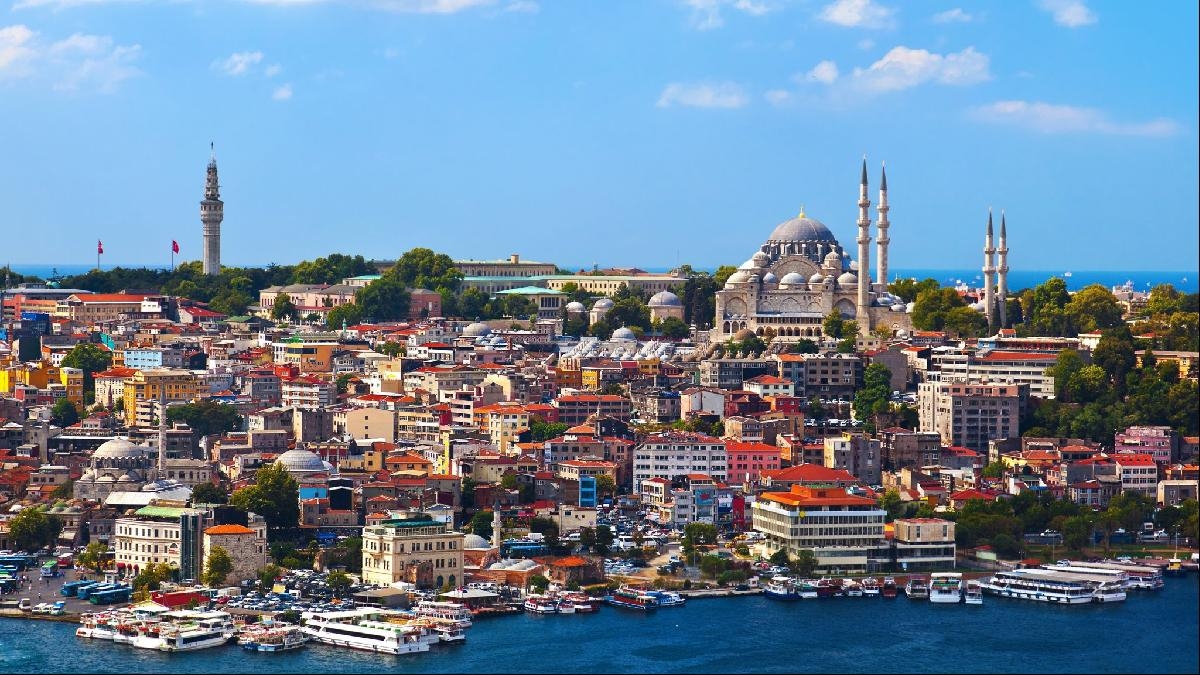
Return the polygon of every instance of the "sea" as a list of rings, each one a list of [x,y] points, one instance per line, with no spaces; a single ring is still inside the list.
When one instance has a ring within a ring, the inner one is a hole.
[[[864,673],[1196,673],[1200,668],[1200,578],[1191,574],[1167,580],[1164,590],[1135,592],[1122,604],[1063,606],[987,597],[982,606],[940,605],[906,599],[852,598],[782,602],[759,596],[690,600],[686,606],[641,613],[607,606],[591,615],[512,616],[481,619],[469,630],[466,644],[438,646],[424,654],[387,656],[313,644],[285,653],[245,653],[235,645],[176,655],[75,638],[73,624],[15,619],[0,620],[0,673],[494,673],[776,673],[799,672]]]
[[[1135,290],[1147,291],[1155,285],[1167,283],[1172,284],[1182,292],[1188,293],[1200,291],[1200,271],[1047,271],[1014,269],[1009,272],[1008,288],[1015,291],[1036,286],[1055,276],[1064,278],[1070,291],[1078,290],[1093,284],[1100,284],[1108,288],[1130,283]],[[934,278],[946,286],[953,286],[960,282],[973,286],[982,285],[982,279],[980,269],[897,268],[889,271],[892,279],[913,277],[917,279]],[[17,273],[36,276],[45,279],[60,275],[67,276],[86,273],[96,267],[89,264],[14,264],[11,269]],[[160,269],[167,269],[167,266],[149,266],[142,264],[104,264],[100,268],[107,270],[117,267]],[[643,269],[653,272],[668,272],[668,268],[648,267]],[[696,268],[711,273],[714,269]]]

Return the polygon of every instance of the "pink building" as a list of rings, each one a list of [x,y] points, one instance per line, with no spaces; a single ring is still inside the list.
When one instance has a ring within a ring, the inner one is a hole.
[[[1171,465],[1180,459],[1181,437],[1168,426],[1133,426],[1115,435],[1114,452],[1119,453],[1123,452],[1142,453],[1151,455],[1156,463],[1163,465]]]
[[[727,467],[727,479],[729,483],[734,485],[759,482],[763,471],[774,471],[781,468],[781,450],[777,447],[758,442],[726,441]]]

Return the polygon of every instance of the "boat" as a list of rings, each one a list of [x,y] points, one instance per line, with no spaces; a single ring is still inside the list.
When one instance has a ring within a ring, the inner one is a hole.
[[[612,593],[608,598],[608,602],[614,606],[645,611],[656,609],[659,605],[656,597],[650,595],[639,589],[626,586],[622,586]]]
[[[160,651],[172,652],[193,651],[223,645],[235,638],[235,627],[231,617],[227,612],[200,612],[203,616],[195,616],[195,621],[177,623],[173,622],[159,628],[159,635],[161,639]]]
[[[657,599],[659,607],[672,607],[683,606],[686,602],[686,598],[677,592],[660,590],[646,591],[644,592]]]
[[[964,596],[965,603],[969,605],[983,605],[983,593],[981,585],[978,581],[971,580],[966,582]]]
[[[862,584],[856,580],[847,578],[842,580],[842,588],[847,597],[863,597],[864,594]]]
[[[944,572],[931,573],[928,596],[931,603],[961,603],[963,598],[963,580],[962,573]]]
[[[160,622],[153,623],[142,623],[136,627],[137,633],[131,636],[129,643],[136,648],[157,650],[162,646],[163,642],[159,633]]]
[[[587,595],[586,593],[569,591],[559,594],[560,602],[570,603],[573,607],[575,613],[588,613],[596,611],[599,606],[597,599]]]
[[[306,621],[302,630],[310,639],[325,644],[394,655],[424,652],[430,650],[430,645],[419,632],[414,631],[405,623],[395,623],[391,620],[402,618],[409,620],[401,612],[364,609],[337,612],[307,613],[302,614]]]
[[[525,611],[534,614],[554,614],[558,612],[558,604],[555,599],[545,595],[535,594],[531,594],[525,600],[523,606]]]
[[[269,624],[250,629],[244,629],[239,633],[238,642],[245,651],[270,652],[286,651],[302,647],[308,642],[309,638],[299,626],[288,624]]]
[[[826,577],[817,581],[815,585],[815,589],[819,598],[824,598],[844,596],[845,593],[843,589],[841,580]]]
[[[459,603],[443,601],[421,600],[414,609],[414,614],[419,617],[445,619],[453,621],[463,628],[469,628],[472,624],[472,616],[468,607]]]
[[[801,598],[795,583],[791,578],[782,576],[777,576],[768,581],[763,587],[764,596],[775,599],[788,600],[796,600]]]
[[[1093,602],[1093,591],[1084,581],[1070,578],[1065,574],[1041,568],[1027,568],[998,572],[992,577],[981,581],[981,588],[985,593],[1009,598],[1032,600],[1042,602],[1073,605]]]
[[[894,578],[889,576],[884,578],[881,593],[883,598],[893,598],[897,597],[899,589]]]
[[[907,596],[911,599],[919,599],[923,600],[929,598],[929,578],[919,575],[914,575],[909,577],[904,589]]]
[[[1167,566],[1164,571],[1165,574],[1173,576],[1178,576],[1183,573],[1182,560],[1177,557],[1173,557],[1169,561]]]
[[[865,597],[878,597],[881,595],[882,587],[879,581],[872,577],[862,580],[862,592]]]

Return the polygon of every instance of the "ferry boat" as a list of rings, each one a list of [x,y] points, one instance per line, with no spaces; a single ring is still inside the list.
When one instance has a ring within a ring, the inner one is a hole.
[[[1127,588],[1138,590],[1161,590],[1164,586],[1163,576],[1160,569],[1146,565],[1106,561],[1096,563],[1079,561],[1066,561],[1067,565],[1044,566],[1042,567],[1067,568],[1075,568],[1091,570],[1106,570],[1124,572],[1127,582]]]
[[[245,651],[270,652],[288,651],[302,647],[308,642],[309,638],[299,626],[287,624],[272,624],[244,630],[238,635],[238,642]]]
[[[983,593],[981,585],[978,581],[971,580],[966,582],[964,596],[965,603],[969,605],[983,605]]]
[[[773,578],[763,586],[764,595],[769,598],[788,600],[796,600],[801,598],[795,583],[790,577],[778,576]]]
[[[899,589],[894,578],[889,576],[884,578],[881,593],[884,598],[894,599],[898,594]]]
[[[393,623],[387,620],[403,617],[402,613],[383,610],[362,609],[337,612],[305,613],[306,621],[302,631],[313,640],[326,644],[394,655],[429,651],[431,645],[421,634],[402,623]]]
[[[548,596],[537,594],[532,594],[527,597],[523,605],[525,611],[535,614],[554,614],[558,612],[558,603],[552,598]]]
[[[1028,568],[1001,572],[981,582],[981,587],[984,592],[1002,597],[1023,599],[1060,604],[1084,604],[1093,602],[1093,592],[1084,581],[1066,578],[1053,571],[1039,568]]]
[[[882,587],[879,581],[876,578],[870,577],[862,580],[862,589],[864,597],[879,597],[881,594]]]
[[[560,608],[565,604],[570,604],[573,608],[575,613],[589,613],[598,610],[598,600],[581,592],[565,592],[559,594]]]
[[[963,582],[961,573],[940,572],[932,574],[929,586],[929,599],[931,603],[960,603],[962,599]]]
[[[231,616],[225,612],[208,612],[207,616],[197,617],[195,622],[179,623],[170,623],[158,629],[161,640],[160,650],[169,652],[192,651],[223,645],[231,641],[235,634],[235,628]]]
[[[911,599],[919,599],[923,600],[929,598],[929,582],[928,578],[920,575],[914,575],[909,577],[905,587],[905,593]]]
[[[656,609],[659,606],[657,598],[648,594],[643,591],[632,587],[622,586],[612,593],[608,598],[608,602],[614,606],[645,611]]]
[[[101,612],[99,613],[86,613],[81,615],[79,621],[80,625],[75,632],[76,637],[94,639],[105,639],[112,640],[117,632],[117,625],[120,619],[117,615],[111,612]]]
[[[842,580],[842,588],[847,597],[864,597],[864,592],[861,583],[856,580],[847,578]]]
[[[671,607],[682,606],[686,603],[686,599],[677,592],[658,590],[652,591],[645,591],[645,593],[657,599],[659,607]]]
[[[418,617],[444,619],[452,621],[463,628],[469,628],[472,624],[472,615],[466,606],[459,603],[442,601],[421,600],[414,609],[414,614]]]

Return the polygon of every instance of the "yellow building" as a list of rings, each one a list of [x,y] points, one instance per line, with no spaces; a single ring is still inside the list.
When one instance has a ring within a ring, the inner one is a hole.
[[[331,372],[333,355],[339,348],[339,343],[313,342],[286,343],[282,351],[282,363],[296,365],[302,373],[326,373]]]
[[[398,518],[388,520],[378,525],[364,528],[362,538],[362,581],[368,584],[390,585],[401,581],[415,584],[420,588],[440,588],[446,585],[454,587],[460,585],[464,577],[464,534],[453,530],[451,525],[434,519],[426,513],[402,512]]]
[[[155,402],[161,399],[168,403],[175,402],[187,403],[196,399],[198,394],[196,377],[189,371],[180,369],[162,369],[143,369],[124,381],[124,412],[127,425],[134,425],[137,421],[138,402]]]
[[[84,405],[84,374],[81,369],[68,367],[59,367],[57,370],[58,381],[66,388],[67,399],[78,405]]]

